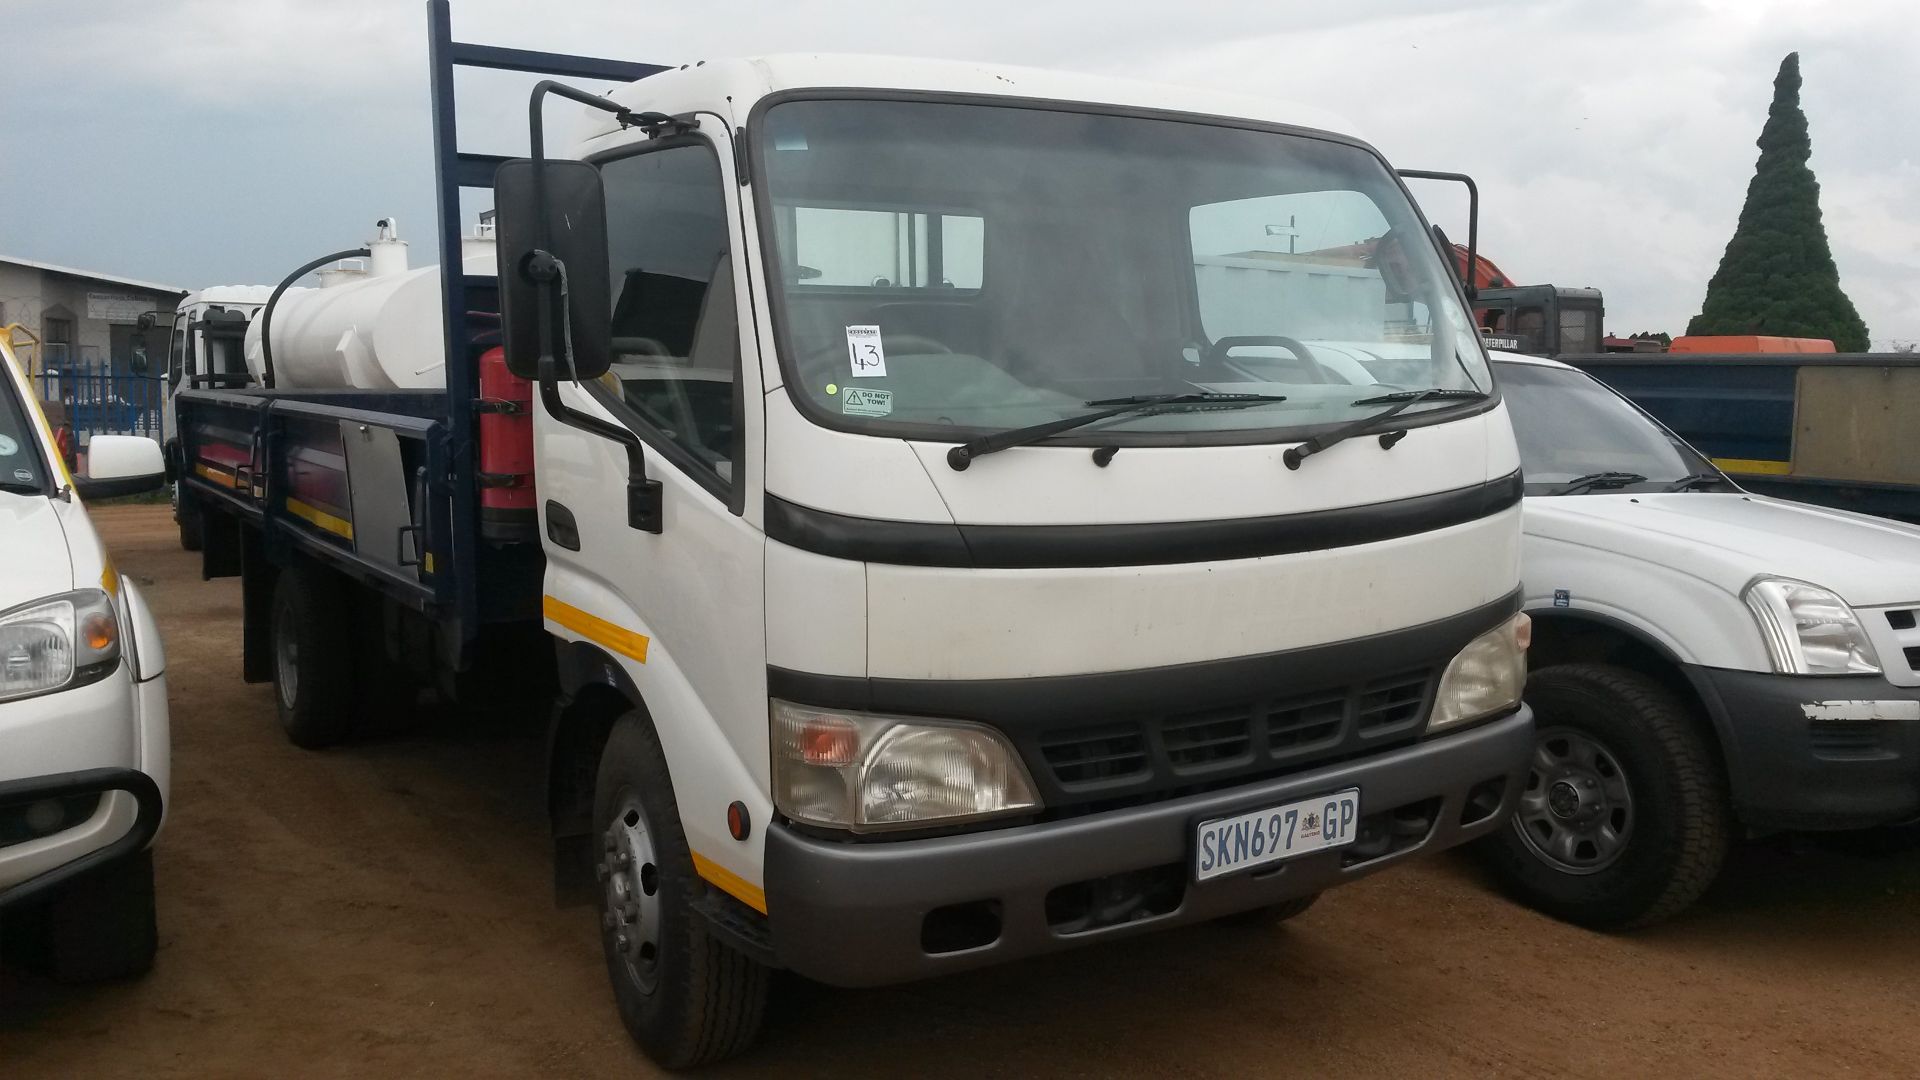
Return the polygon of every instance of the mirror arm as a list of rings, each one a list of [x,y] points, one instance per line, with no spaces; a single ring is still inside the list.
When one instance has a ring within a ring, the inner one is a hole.
[[[1477,273],[1477,245],[1479,198],[1477,185],[1470,175],[1462,173],[1425,170],[1402,169],[1397,172],[1401,178],[1435,180],[1461,183],[1466,187],[1469,198],[1468,242],[1467,246],[1468,264],[1462,285],[1469,304],[1477,299],[1477,287],[1474,280]],[[1453,253],[1447,252],[1450,262]]]
[[[632,430],[572,408],[561,399],[558,387],[558,360],[552,348],[554,337],[551,321],[559,264],[549,252],[535,249],[517,270],[540,290],[540,339],[543,348],[537,362],[539,394],[544,408],[554,419],[578,430],[622,444],[626,449],[628,461],[627,502],[628,527],[658,535],[663,531],[662,485],[647,476],[642,442]]]

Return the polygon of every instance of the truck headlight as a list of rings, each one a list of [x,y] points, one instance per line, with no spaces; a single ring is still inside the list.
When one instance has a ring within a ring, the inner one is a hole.
[[[35,601],[0,613],[0,702],[94,682],[111,671],[120,654],[118,626],[112,599],[102,590],[83,590]]]
[[[1526,652],[1531,640],[1531,618],[1522,612],[1474,639],[1453,658],[1439,682],[1435,704],[1426,728],[1430,732],[1476,720],[1516,707],[1521,701],[1527,674]]]
[[[1782,674],[1880,674],[1882,667],[1861,623],[1849,605],[1833,592],[1804,582],[1778,578],[1757,578],[1746,586],[1743,597],[1758,623],[1775,671]]]
[[[783,814],[800,822],[862,831],[957,822],[1030,810],[1040,805],[1033,783],[1013,748],[1000,733],[978,724],[886,716],[809,707],[773,699],[771,703],[774,801]]]

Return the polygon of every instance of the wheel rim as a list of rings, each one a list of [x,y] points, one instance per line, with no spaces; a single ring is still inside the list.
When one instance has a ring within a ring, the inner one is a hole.
[[[1617,755],[1601,741],[1572,728],[1556,727],[1539,731],[1527,778],[1512,825],[1529,851],[1540,861],[1564,873],[1583,875],[1600,872],[1616,862],[1628,847],[1635,821],[1631,788]]]
[[[653,991],[659,963],[660,929],[660,876],[654,844],[638,796],[627,792],[603,835],[603,858],[596,871],[603,882],[603,924],[614,955],[621,959],[635,983],[645,992]]]
[[[297,629],[293,605],[282,605],[276,617],[274,631],[276,685],[283,705],[290,710],[296,707],[299,678]]]

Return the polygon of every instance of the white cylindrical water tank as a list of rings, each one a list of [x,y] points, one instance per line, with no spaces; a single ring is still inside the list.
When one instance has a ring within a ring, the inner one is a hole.
[[[374,265],[365,277],[317,289],[289,289],[274,307],[271,324],[275,387],[283,388],[402,389],[444,387],[445,354],[439,267],[405,270],[405,245],[382,232],[386,243],[400,246],[382,259],[380,239],[369,245]],[[262,319],[256,317],[249,328],[245,348],[248,367],[259,381],[265,368],[260,342]],[[467,276],[493,276],[497,270],[490,245],[484,250],[469,249],[462,268]]]

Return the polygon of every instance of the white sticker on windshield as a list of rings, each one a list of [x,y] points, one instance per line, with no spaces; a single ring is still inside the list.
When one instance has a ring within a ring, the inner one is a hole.
[[[884,350],[879,327],[875,325],[846,325],[845,330],[852,377],[883,377],[887,375]]]
[[[12,456],[18,452],[18,443],[4,434],[0,434],[0,457]]]
[[[893,391],[848,386],[845,390],[842,398],[843,414],[848,415],[871,417],[884,417],[890,415],[893,410]]]

